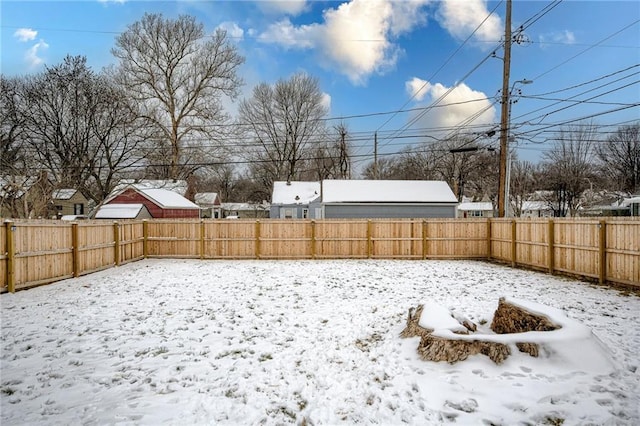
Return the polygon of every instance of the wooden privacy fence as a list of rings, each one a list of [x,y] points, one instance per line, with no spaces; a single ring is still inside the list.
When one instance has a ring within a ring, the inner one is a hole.
[[[1,291],[11,291],[81,275],[144,258],[255,259],[337,259],[360,258],[385,259],[485,259],[536,270],[640,287],[640,219],[428,219],[419,220],[160,220],[115,222],[91,221],[70,224],[57,221],[43,222],[6,222],[0,230],[0,275],[3,279]]]

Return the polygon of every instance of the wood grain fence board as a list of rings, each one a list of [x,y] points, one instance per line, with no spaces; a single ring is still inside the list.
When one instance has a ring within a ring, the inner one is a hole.
[[[311,234],[312,232],[311,221],[305,220],[290,221],[284,220],[271,220],[267,221],[261,221],[259,243],[260,241],[260,257],[266,259],[280,259],[311,258]]]
[[[625,283],[636,283],[640,282],[640,223],[629,220],[615,220],[607,222],[606,250],[607,254],[606,280],[613,281]]]
[[[7,240],[7,227],[4,222],[0,228],[0,292],[4,292],[8,291],[8,282],[7,278],[8,270],[8,258],[7,249],[8,249],[6,244]]]
[[[321,220],[315,222],[315,252],[317,258],[334,258],[338,259],[361,258],[366,258],[368,255],[368,222],[365,220],[355,220],[351,221],[339,220]]]
[[[587,277],[598,277],[599,265],[599,257],[597,249],[599,245],[599,229],[597,220],[587,220],[555,219],[555,224],[556,244],[554,244],[555,250],[556,269],[563,272],[570,271],[577,275],[583,275]]]
[[[46,223],[27,224],[21,222],[15,223],[14,242],[15,251],[14,270],[15,288],[20,289],[35,283],[59,280],[73,275],[72,240],[71,224],[60,224],[56,226]],[[21,256],[22,253],[36,253],[38,252],[48,253],[43,255]]]
[[[491,257],[496,260],[504,262],[511,262],[511,221],[507,219],[492,219],[491,222],[492,223],[491,228],[492,233],[491,238]]]
[[[538,268],[548,268],[549,261],[548,256],[549,233],[548,230],[548,221],[544,220],[521,220],[516,223],[517,231],[516,229],[517,240],[516,253],[517,263],[522,266],[526,265]]]
[[[92,222],[86,223],[78,224],[78,240],[80,244],[78,248],[78,270],[81,275],[88,271],[96,271],[115,265],[115,259],[113,227],[113,222]]]
[[[233,259],[247,259],[256,258],[257,242],[257,232],[256,221],[231,220],[204,221],[204,258],[213,259],[220,259],[224,258]]]

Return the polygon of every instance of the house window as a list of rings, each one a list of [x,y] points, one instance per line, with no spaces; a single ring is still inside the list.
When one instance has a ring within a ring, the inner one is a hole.
[[[293,216],[292,209],[291,208],[287,208],[286,210],[285,208],[285,214],[284,218],[286,219],[290,219],[294,217]]]
[[[481,211],[471,211],[470,214],[471,217],[483,217],[483,212]]]
[[[84,214],[84,204],[80,203],[76,204],[74,204],[74,215],[80,215]]]
[[[56,211],[62,211],[63,207],[62,205],[56,205],[55,207]]]
[[[307,209],[303,209],[302,211],[302,215],[304,219],[307,219],[309,215],[309,210]]]

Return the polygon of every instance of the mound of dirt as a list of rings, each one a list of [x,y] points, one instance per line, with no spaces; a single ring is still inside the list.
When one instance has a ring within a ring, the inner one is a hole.
[[[417,349],[422,359],[436,362],[445,361],[451,363],[466,360],[470,355],[482,354],[487,356],[497,364],[501,364],[511,353],[510,345],[500,342],[492,341],[487,334],[476,333],[477,325],[468,320],[460,321],[460,325],[467,331],[462,331],[457,327],[451,327],[444,330],[436,330],[427,326],[421,325],[421,318],[425,313],[425,305],[420,305],[415,308],[410,308],[405,329],[401,333],[401,337],[420,337],[420,342]],[[497,334],[516,334],[531,331],[553,331],[562,327],[551,322],[547,317],[530,312],[501,298],[498,307],[495,312],[490,329]],[[538,357],[540,349],[537,343],[517,340],[515,344],[518,349],[534,357]],[[455,336],[461,334],[465,335],[464,340]],[[445,337],[448,333],[452,337]]]

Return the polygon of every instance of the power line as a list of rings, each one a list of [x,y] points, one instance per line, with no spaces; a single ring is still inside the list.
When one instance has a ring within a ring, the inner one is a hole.
[[[634,25],[640,22],[640,19],[625,26],[619,30],[606,37],[595,44],[581,51],[548,70],[544,72],[533,78],[534,81],[539,79],[544,76],[559,68],[569,62],[608,40],[623,32]]]

